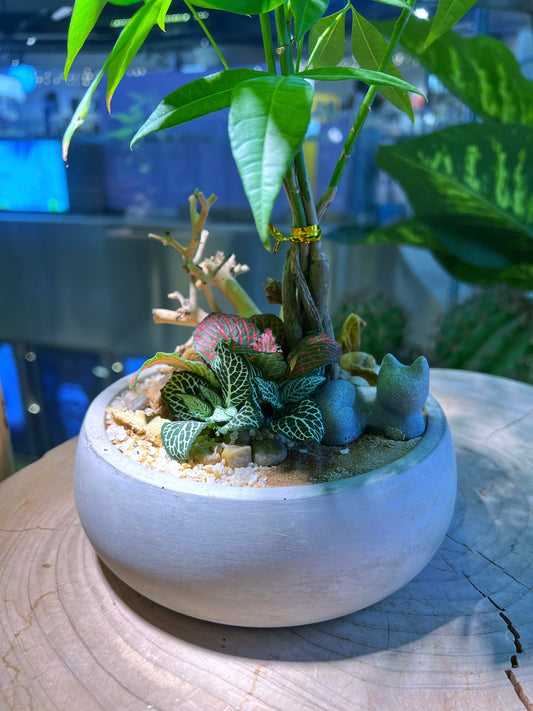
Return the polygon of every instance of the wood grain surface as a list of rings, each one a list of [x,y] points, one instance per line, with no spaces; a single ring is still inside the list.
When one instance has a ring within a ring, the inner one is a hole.
[[[150,602],[128,588],[100,564],[80,526],[73,501],[72,472],[75,441],[65,443],[0,484],[0,709],[16,711],[91,710],[128,711],[184,709],[212,710],[317,709],[399,711],[415,709],[485,711],[533,710],[533,387],[505,379],[457,371],[433,371],[432,391],[445,409],[454,435],[459,467],[459,492],[455,515],[443,545],[426,569],[404,588],[378,604],[354,614],[318,625],[268,630],[229,627],[193,620]]]

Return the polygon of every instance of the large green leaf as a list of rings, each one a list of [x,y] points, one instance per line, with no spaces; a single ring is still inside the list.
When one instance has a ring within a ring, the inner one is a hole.
[[[329,0],[291,0],[291,10],[294,18],[295,40],[298,42],[303,39],[306,33],[317,24],[324,13],[328,9]]]
[[[399,145],[379,148],[377,156],[378,165],[399,181],[407,194],[417,216],[437,231],[441,244],[464,260],[466,251],[463,244],[466,235],[483,248],[484,253],[501,254],[513,264],[530,261],[533,250],[533,129],[520,125],[480,124],[475,123],[451,127]]]
[[[274,203],[281,188],[283,178],[295,153],[305,138],[310,118],[313,98],[313,88],[304,78],[292,76],[268,76],[242,82],[235,87],[231,103],[228,128],[232,152],[252,210],[259,234],[264,245],[269,248],[270,244],[268,228]]]
[[[67,77],[71,66],[97,21],[103,9],[107,3],[107,0],[76,0],[74,5],[69,27],[67,49],[67,59],[65,65],[65,78]]]
[[[230,106],[232,91],[236,85],[253,77],[266,76],[265,72],[245,68],[225,70],[193,81],[179,88],[166,96],[136,133],[130,145],[132,145],[141,138],[151,133],[179,125]]]
[[[195,0],[191,4],[197,7],[202,7],[230,12],[238,14],[249,15],[255,15],[268,12],[283,4],[286,0],[231,0],[229,3],[228,0],[211,0],[208,2],[205,0]]]
[[[511,51],[504,43],[488,36],[463,37],[452,31],[433,43],[428,49],[424,50],[424,42],[427,32],[428,22],[413,18],[403,32],[400,42],[407,52],[418,59],[428,72],[437,76],[450,92],[456,96],[480,117],[508,123],[522,123],[526,125],[533,125],[533,82],[522,75],[519,64]],[[389,32],[391,25],[387,24]]]
[[[356,11],[352,10],[353,19],[351,41],[353,55],[363,69],[379,70],[383,58],[387,47],[387,43],[377,28]],[[391,87],[384,87],[380,90],[384,97],[399,109],[408,115],[413,122],[414,114],[408,94]],[[388,73],[401,79],[401,73],[392,63],[387,69]]]
[[[154,25],[158,25],[164,30],[164,17],[171,3],[171,0],[145,0],[143,4],[130,19],[120,34],[106,62],[107,74],[106,103],[109,111],[113,94],[132,60],[136,55]]]
[[[346,10],[342,10],[320,20],[310,29],[309,36],[309,55],[311,60],[312,66],[316,67],[325,66],[335,66],[340,63],[344,56],[346,50],[345,39],[345,20]]]
[[[348,67],[321,67],[316,69],[304,70],[296,75],[313,80],[325,81],[359,80],[371,85],[375,85],[389,87],[393,87],[402,91],[406,91],[416,93],[422,96],[425,96],[422,91],[397,76],[374,70]]]
[[[454,24],[464,16],[473,6],[477,0],[439,0],[437,10],[432,22],[430,31],[425,42],[426,47],[452,28]]]

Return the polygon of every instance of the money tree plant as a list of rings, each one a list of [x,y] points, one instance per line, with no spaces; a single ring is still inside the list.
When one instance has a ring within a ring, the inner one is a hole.
[[[280,294],[287,339],[292,348],[311,330],[334,335],[327,307],[329,266],[321,244],[321,220],[333,200],[355,143],[378,91],[402,111],[413,117],[409,92],[422,93],[404,81],[391,61],[403,30],[415,8],[415,0],[375,0],[398,9],[398,16],[389,40],[358,11],[358,2],[348,2],[341,10],[328,14],[329,0],[183,0],[143,0],[112,0],[113,5],[138,6],[121,32],[102,67],[80,103],[63,138],[65,156],[73,133],[85,121],[94,91],[107,74],[106,101],[110,109],[112,97],[126,71],[154,25],[163,29],[170,6],[184,5],[201,26],[220,58],[221,70],[181,86],[164,98],[132,138],[132,145],[153,132],[170,128],[229,107],[228,133],[232,151],[262,244],[268,249],[288,241]],[[313,82],[359,81],[369,85],[323,196],[313,197],[302,147],[309,125],[314,92]],[[255,40],[264,50],[266,71],[230,66],[196,8],[247,15],[257,18]],[[69,29],[66,74],[95,26],[107,0],[76,0]],[[442,35],[475,4],[475,0],[439,0],[432,22],[428,23],[427,46]],[[292,213],[292,231],[285,236],[270,224],[275,200],[283,187]],[[347,17],[351,19],[350,46],[355,66],[345,66]]]
[[[321,241],[321,222],[337,191],[357,139],[378,92],[413,119],[409,92],[422,93],[403,80],[392,60],[403,31],[415,9],[416,0],[376,0],[397,10],[397,18],[388,39],[363,15],[356,0],[331,13],[328,0],[190,0],[110,0],[113,5],[136,6],[74,114],[63,139],[65,159],[73,133],[85,120],[96,88],[106,74],[106,101],[108,110],[118,84],[154,26],[163,28],[171,6],[184,5],[202,28],[220,59],[221,69],[177,88],[164,98],[132,137],[131,146],[150,134],[172,128],[213,112],[228,109],[228,138],[262,245],[269,251],[287,243],[281,284],[269,285],[269,302],[281,304],[282,321],[252,315],[255,310],[249,300],[230,300],[237,308],[239,322],[227,316],[209,317],[198,325],[192,342],[203,360],[190,363],[180,354],[157,356],[147,363],[168,362],[180,368],[161,392],[175,419],[163,427],[163,440],[174,457],[185,458],[198,435],[208,428],[220,434],[261,427],[294,440],[321,438],[322,424],[319,408],[309,396],[325,377],[337,379],[339,359],[328,309],[329,266]],[[303,148],[311,117],[315,82],[360,81],[368,86],[323,196],[313,196]],[[249,43],[256,41],[264,53],[264,71],[244,66],[231,68],[197,8],[252,16],[257,34],[246,38]],[[108,0],[75,0],[69,31],[66,74],[92,31],[97,32],[97,21]],[[444,34],[475,4],[475,0],[439,0],[425,39],[426,46]],[[202,250],[201,222],[190,204],[195,236],[187,249],[164,237],[164,241],[180,250],[188,272],[204,280],[193,255]],[[284,234],[270,223],[274,202],[283,188],[293,217],[290,233]],[[220,276],[229,264],[213,264],[211,274]],[[348,26],[352,59],[345,61]]]

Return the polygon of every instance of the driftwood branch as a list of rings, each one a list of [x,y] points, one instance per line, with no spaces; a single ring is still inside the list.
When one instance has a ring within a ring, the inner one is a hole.
[[[247,265],[237,263],[234,254],[227,257],[221,252],[204,259],[203,256],[209,232],[204,228],[210,210],[217,197],[213,195],[207,200],[200,191],[196,191],[189,199],[192,229],[189,244],[185,247],[170,236],[169,232],[162,236],[150,233],[149,237],[175,249],[184,262],[183,267],[189,276],[189,292],[187,297],[178,291],[172,292],[168,298],[180,301],[180,307],[175,310],[160,308],[153,309],[153,318],[156,323],[176,324],[194,327],[207,316],[208,312],[199,305],[198,296],[201,291],[211,312],[221,311],[215,295],[215,288],[236,308],[238,314],[245,317],[261,311],[237,281],[237,277],[250,270]]]

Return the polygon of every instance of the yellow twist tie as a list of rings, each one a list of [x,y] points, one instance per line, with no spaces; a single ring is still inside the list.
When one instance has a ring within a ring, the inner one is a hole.
[[[286,237],[271,224],[269,224],[269,231],[276,241],[273,251],[275,255],[281,241],[289,241],[297,243],[308,243],[322,240],[320,225],[314,225],[302,227],[292,227],[291,232],[291,237]]]

